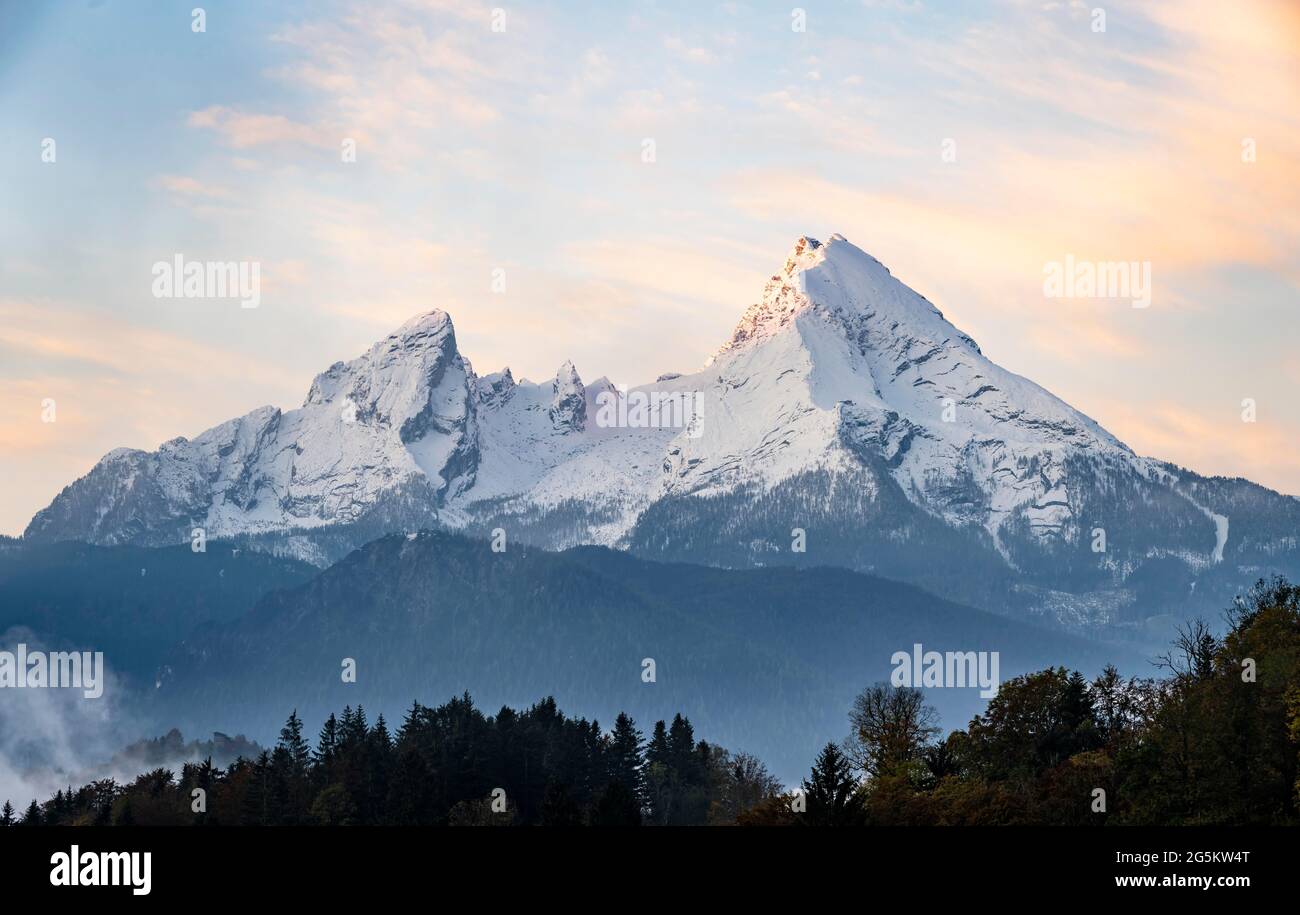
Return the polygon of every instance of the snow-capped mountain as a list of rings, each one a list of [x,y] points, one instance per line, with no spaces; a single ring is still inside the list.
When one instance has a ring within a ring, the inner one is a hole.
[[[1093,421],[1029,381],[1004,370],[984,357],[973,340],[946,321],[938,309],[892,276],[884,266],[836,234],[827,245],[801,238],[780,274],[767,281],[762,300],[750,308],[711,366],[717,407],[709,420],[712,433],[682,451],[683,479],[674,482],[678,491],[693,491],[715,479],[724,487],[735,463],[773,482],[816,465],[845,470],[859,465],[864,454],[883,458],[908,496],[954,523],[978,522],[996,539],[999,528],[1020,508],[1041,537],[1059,535],[1072,521],[1064,463],[1074,453],[1114,458],[1147,472],[1147,465]]]
[[[188,540],[196,527],[214,536],[352,521],[392,488],[416,478],[437,495],[450,494],[472,477],[477,447],[471,369],[458,353],[450,318],[442,312],[417,317],[354,361],[335,364],[314,379],[302,408],[285,412],[267,405],[209,430],[192,440],[177,437],[152,453],[121,448],[106,455],[88,475],[67,488],[31,522],[25,535],[34,539],[80,539],[107,544],[126,542],[157,544]]]
[[[516,381],[509,369],[479,378],[457,349],[451,318],[438,310],[413,319],[354,361],[336,364],[315,379],[301,409],[261,408],[190,439],[174,439],[153,452],[117,449],[33,518],[28,538],[159,544],[183,541],[198,527],[209,537],[241,537],[325,563],[382,532],[432,524],[481,534],[499,527],[516,539],[556,548],[595,541],[650,556],[722,565],[779,563],[844,565],[909,579],[968,602],[1045,613],[1070,624],[1104,625],[1180,608],[1203,580],[1198,599],[1215,601],[1258,572],[1296,568],[1300,502],[1241,481],[1209,480],[1136,454],[1095,422],[1038,386],[988,361],[974,341],[872,257],[836,234],[825,244],[803,237],[705,369],[623,391],[603,378],[586,385],[571,362],[542,384]]]

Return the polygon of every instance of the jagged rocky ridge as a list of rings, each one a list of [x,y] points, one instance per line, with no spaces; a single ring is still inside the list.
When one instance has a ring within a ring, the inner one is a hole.
[[[596,542],[648,556],[720,565],[833,564],[895,576],[977,605],[1046,616],[1067,626],[1110,629],[1166,614],[1219,606],[1261,573],[1300,571],[1300,502],[1240,480],[1210,479],[1135,453],[1095,422],[1038,386],[988,361],[974,341],[873,258],[838,235],[825,244],[803,237],[705,369],[621,392],[604,377],[586,386],[570,362],[549,382],[516,381],[509,369],[479,378],[457,348],[451,318],[440,310],[418,316],[353,361],[334,365],[315,379],[302,408],[285,412],[266,406],[190,439],[174,439],[155,452],[114,450],[31,521],[26,537],[156,545],[184,541],[194,528],[325,565],[383,533],[435,525],[481,535],[500,527],[517,540],[555,548]],[[792,551],[795,527],[805,532],[807,552]],[[1106,530],[1106,552],[1093,551],[1097,528]]]

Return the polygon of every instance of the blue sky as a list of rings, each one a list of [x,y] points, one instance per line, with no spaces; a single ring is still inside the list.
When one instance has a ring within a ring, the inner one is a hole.
[[[1300,15],[1291,3],[1127,3],[1106,5],[1105,31],[1095,31],[1092,5],[1064,3],[805,2],[806,31],[792,30],[794,5],[770,3],[503,3],[505,31],[493,31],[493,3],[430,1],[205,4],[206,32],[191,30],[193,2],[0,4],[0,167],[5,175],[0,237],[0,531],[11,533],[113,446],[150,448],[265,404],[297,406],[316,371],[357,354],[416,312],[445,308],[475,369],[543,379],[571,357],[584,378],[636,383],[699,366],[721,342],[799,235],[844,234],[937,304],[991,356],[1083,409],[1141,452],[1299,493],[1300,279]],[[150,265],[178,254],[201,260],[257,260],[263,272],[262,306],[249,311],[228,300],[154,299]],[[1149,310],[1110,300],[1044,298],[1043,266],[1065,258],[1151,262],[1154,296]],[[1258,422],[1242,423],[1240,402],[1255,399]],[[57,401],[57,422],[40,422],[43,399]],[[56,140],[56,161],[41,161],[43,139]],[[342,162],[341,143],[356,140],[356,162]],[[504,270],[505,292],[490,288],[496,270]]]

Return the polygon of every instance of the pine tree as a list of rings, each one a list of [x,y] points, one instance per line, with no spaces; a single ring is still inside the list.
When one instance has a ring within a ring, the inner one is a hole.
[[[819,755],[812,769],[810,777],[802,782],[808,806],[803,821],[810,825],[837,826],[855,825],[861,823],[861,807],[857,791],[858,786],[852,772],[852,764],[834,743],[828,743]]]
[[[580,783],[576,786],[575,798],[582,807],[593,804],[606,783],[608,775],[607,761],[609,753],[598,720],[589,723],[583,722],[580,728],[582,755],[585,764]]]
[[[354,710],[346,706],[340,722],[339,735],[340,748],[352,749],[365,743],[369,730],[363,706],[359,706]]]
[[[620,713],[616,720],[609,744],[609,780],[623,786],[639,808],[643,798],[643,749],[642,734],[635,726],[633,719],[625,713]]]
[[[367,795],[370,800],[369,822],[381,823],[386,821],[386,810],[394,766],[394,745],[382,712],[368,735],[368,773],[369,779]]]
[[[668,743],[672,767],[683,782],[691,781],[694,746],[693,728],[688,720],[679,713],[675,715],[669,730]]]
[[[405,715],[403,722],[397,733],[397,742],[404,744],[412,740],[419,729],[421,720],[423,716],[423,708],[418,701],[413,701],[412,706]]]
[[[294,709],[280,732],[280,737],[271,759],[270,785],[268,810],[277,823],[290,824],[300,824],[306,821],[310,801],[311,747],[303,737],[301,720]]]
[[[338,750],[339,740],[339,725],[335,716],[332,712],[323,725],[318,738],[318,743],[315,755],[317,766],[326,781]]]
[[[1064,688],[1061,705],[1061,715],[1063,723],[1072,731],[1077,731],[1089,725],[1095,726],[1095,711],[1087,683],[1082,674],[1076,670],[1069,675]]]
[[[251,765],[251,777],[248,782],[248,787],[243,799],[241,814],[244,825],[278,825],[280,812],[274,784],[271,756],[268,751],[263,751]]]
[[[651,823],[658,825],[668,825],[671,820],[676,793],[676,779],[673,769],[671,748],[664,720],[658,720],[654,727],[652,737],[647,747],[645,756],[644,785]]]
[[[56,825],[61,821],[67,806],[67,800],[62,789],[59,789],[52,800],[47,804],[46,815],[47,825]],[[69,794],[71,794],[71,788],[69,788]]]
[[[658,720],[654,727],[652,737],[646,748],[646,762],[648,766],[658,764],[671,768],[671,756],[669,742],[664,720]]]
[[[19,825],[28,826],[38,826],[42,825],[42,819],[40,807],[35,799],[33,799],[26,811]]]
[[[303,737],[302,721],[297,717],[295,709],[290,715],[281,731],[278,746],[283,747],[288,753],[293,765],[293,771],[296,776],[306,776],[311,760],[311,747]]]
[[[15,824],[14,808],[10,802],[6,800],[0,812],[0,826],[11,826]]]

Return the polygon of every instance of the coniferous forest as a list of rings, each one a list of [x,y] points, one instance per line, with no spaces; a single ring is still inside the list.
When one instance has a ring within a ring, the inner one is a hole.
[[[756,757],[711,744],[681,715],[643,731],[624,714],[607,731],[596,721],[567,717],[550,697],[521,712],[507,707],[487,715],[466,694],[435,707],[414,703],[396,728],[358,707],[329,716],[313,742],[295,712],[289,715],[275,748],[219,769],[208,762],[146,772],[127,786],[101,780],[16,809],[7,801],[0,811],[0,825],[1074,825],[1287,825],[1300,821],[1300,588],[1278,579],[1262,583],[1227,611],[1223,637],[1201,622],[1184,628],[1149,678],[1123,677],[1112,667],[1091,681],[1065,668],[1047,669],[1008,681],[969,726],[942,736],[922,690],[867,684],[846,713],[846,738],[821,749],[800,786],[782,786]]]

